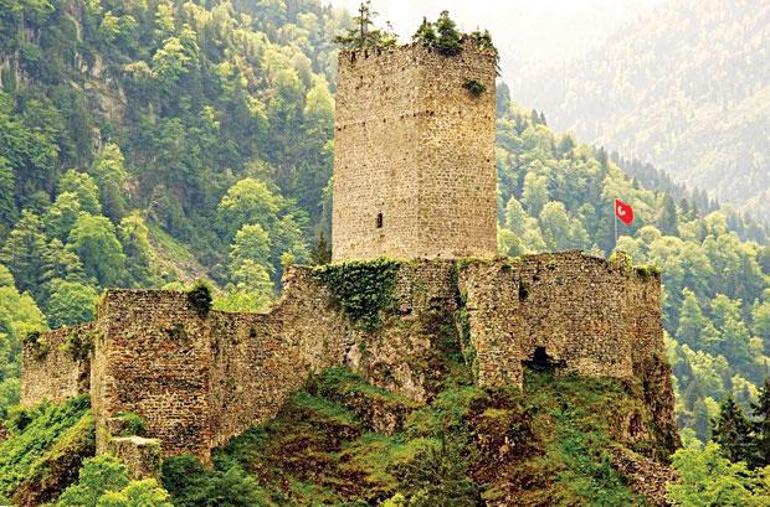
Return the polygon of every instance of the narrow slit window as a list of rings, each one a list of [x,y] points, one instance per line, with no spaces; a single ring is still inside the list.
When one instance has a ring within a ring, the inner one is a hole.
[[[383,213],[381,212],[379,212],[376,217],[376,228],[380,229],[383,228]]]

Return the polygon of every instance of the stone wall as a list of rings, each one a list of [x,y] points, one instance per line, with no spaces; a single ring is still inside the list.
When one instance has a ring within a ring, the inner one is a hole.
[[[467,39],[459,56],[444,56],[418,45],[364,51],[340,52],[336,100],[333,223],[332,230],[334,260],[377,258],[492,257],[496,250],[496,179],[494,153],[495,129],[495,56]],[[471,80],[477,81],[486,89],[476,97],[464,86]],[[378,228],[378,214],[382,215],[382,226]]]
[[[534,360],[537,348],[544,348],[549,359],[557,370],[564,373],[574,372],[594,376],[629,377],[634,374],[634,357],[651,355],[652,350],[663,350],[663,334],[660,319],[660,282],[657,276],[644,275],[621,262],[613,263],[575,251],[562,253],[527,256],[511,261],[472,261],[459,270],[459,286],[468,316],[470,340],[478,361],[478,380],[481,385],[521,385],[524,361]]]
[[[311,268],[297,266],[286,271],[283,296],[268,312],[256,314],[198,313],[183,292],[153,291],[109,291],[98,308],[96,322],[87,328],[94,340],[91,358],[90,386],[99,452],[107,451],[116,415],[130,411],[144,418],[149,436],[159,439],[165,456],[189,452],[209,461],[211,449],[256,424],[269,420],[313,372],[339,364],[352,368],[373,383],[422,403],[432,398],[449,372],[448,355],[463,352],[473,363],[480,386],[522,385],[523,362],[532,359],[536,349],[542,346],[558,371],[589,375],[641,378],[648,402],[657,419],[672,424],[673,401],[668,367],[665,363],[660,312],[660,283],[658,277],[576,252],[509,259],[463,261],[421,260],[400,263],[391,295],[391,304],[381,312],[381,324],[373,330],[353,321]],[[55,351],[41,357],[25,349],[24,362],[25,402],[71,395],[83,389],[83,363],[66,362],[68,357]],[[43,337],[48,343],[61,342],[67,331],[57,331]]]
[[[21,404],[29,406],[44,400],[59,403],[66,399],[88,391],[89,389],[90,363],[87,354],[81,354],[75,349],[81,340],[88,340],[93,330],[93,323],[81,326],[61,328],[47,333],[36,340],[28,340],[24,345],[22,353],[23,368],[21,378]]]
[[[210,334],[207,318],[198,314],[188,302],[186,293],[146,290],[123,290],[107,292],[98,310],[98,319],[103,322],[103,332],[95,342],[91,381],[93,410],[97,425],[97,452],[104,452],[108,443],[110,418],[122,412],[134,412],[146,421],[148,432],[161,440],[165,452],[169,454],[188,452],[207,457],[211,441],[208,398],[210,390],[209,379],[212,361]]]

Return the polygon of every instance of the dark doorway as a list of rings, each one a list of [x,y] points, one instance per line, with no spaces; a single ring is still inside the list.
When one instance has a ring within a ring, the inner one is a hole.
[[[532,370],[541,371],[552,371],[565,365],[563,360],[559,361],[555,360],[547,354],[546,348],[541,346],[536,347],[531,359],[523,361],[524,365]]]

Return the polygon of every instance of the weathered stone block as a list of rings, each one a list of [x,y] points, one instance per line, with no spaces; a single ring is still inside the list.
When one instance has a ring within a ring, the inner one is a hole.
[[[162,450],[161,443],[158,439],[133,436],[127,437],[115,437],[110,439],[108,446],[107,452],[113,455],[122,461],[126,466],[128,470],[129,476],[132,480],[138,480],[150,478],[160,479],[162,460]]]

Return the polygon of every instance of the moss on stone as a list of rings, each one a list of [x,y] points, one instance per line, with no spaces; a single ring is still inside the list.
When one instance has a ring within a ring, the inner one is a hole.
[[[359,261],[325,265],[316,267],[313,272],[315,278],[326,286],[352,320],[360,323],[365,329],[372,330],[378,328],[382,321],[381,312],[389,308],[392,302],[392,291],[395,284],[400,263],[396,261],[385,259],[370,261]]]
[[[146,422],[142,417],[135,413],[131,412],[120,412],[114,415],[111,422],[114,427],[113,437],[146,436],[147,434]]]
[[[83,361],[87,359],[93,350],[94,344],[94,340],[93,331],[75,328],[71,330],[64,342],[60,345],[64,351],[68,352],[74,361]]]
[[[463,87],[471,93],[474,97],[478,97],[486,91],[486,86],[478,80],[474,79],[468,79],[463,83]]]

